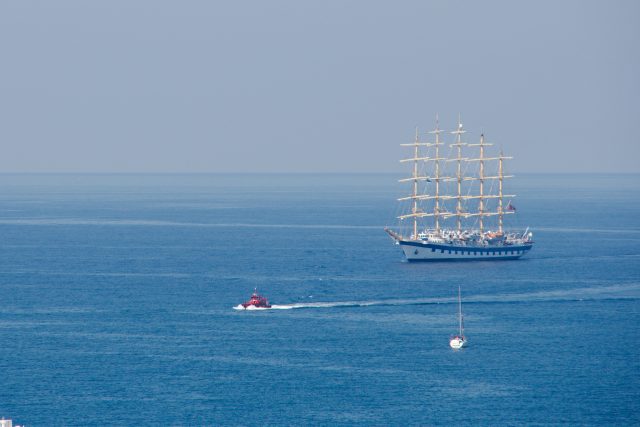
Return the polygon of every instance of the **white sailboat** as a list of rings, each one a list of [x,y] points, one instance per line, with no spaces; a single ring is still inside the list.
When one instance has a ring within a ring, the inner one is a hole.
[[[458,306],[459,328],[459,334],[450,339],[450,346],[454,349],[459,349],[463,347],[466,343],[466,339],[464,336],[464,328],[462,312],[461,305],[461,290],[459,285]]]

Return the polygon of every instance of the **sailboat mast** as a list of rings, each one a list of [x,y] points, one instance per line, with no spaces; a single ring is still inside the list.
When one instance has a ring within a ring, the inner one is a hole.
[[[479,172],[479,203],[478,207],[479,219],[479,225],[480,233],[483,233],[484,226],[483,222],[484,202],[484,140],[484,136],[485,135],[481,134],[480,145],[480,154],[479,161],[480,165]]]
[[[462,320],[461,301],[461,288],[459,285],[459,296],[458,300],[459,310],[459,328],[460,336],[463,336],[463,325]]]
[[[435,132],[436,136],[435,149],[435,181],[436,179],[435,188],[435,198],[434,213],[436,233],[440,231],[439,220],[439,215],[440,211],[439,204],[439,184],[440,180],[439,165],[439,144],[440,146],[439,136],[440,132],[439,127],[438,118],[436,118],[436,127]]]
[[[418,190],[418,155],[419,139],[418,128],[416,127],[415,141],[414,150],[414,157],[413,180],[413,202],[412,213],[414,214],[413,221],[413,238],[417,240],[417,216],[415,216],[418,210],[418,202],[417,198]]]
[[[499,186],[498,209],[498,215],[499,233],[503,233],[503,177],[504,179],[503,172],[503,153],[501,149],[499,160]]]

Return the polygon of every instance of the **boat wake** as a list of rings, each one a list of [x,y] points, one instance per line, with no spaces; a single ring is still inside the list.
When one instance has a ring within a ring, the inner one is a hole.
[[[245,308],[242,304],[238,304],[238,305],[233,307],[234,310],[240,310],[255,311],[259,311],[268,310],[274,307],[275,306],[271,306],[271,308],[265,307],[257,307],[253,305],[250,305]]]
[[[640,299],[640,283],[631,283],[618,285],[586,287],[561,290],[551,290],[527,293],[501,294],[466,296],[465,303],[505,303],[528,302],[559,301],[575,301],[609,299]],[[391,299],[355,301],[319,302],[284,304],[272,304],[270,308],[250,306],[245,309],[241,304],[232,308],[236,310],[247,310],[251,311],[326,308],[384,306],[397,306],[443,304],[449,304],[457,302],[456,298],[446,297],[435,297],[431,298]]]
[[[285,310],[305,308],[322,308],[345,307],[355,307],[377,305],[383,305],[390,304],[389,302],[381,301],[344,301],[340,302],[327,302],[305,303],[281,304],[283,305],[272,304],[270,308],[262,307],[248,306],[246,309],[240,304],[232,308],[236,310],[248,310],[252,311],[273,310]],[[397,301],[406,301],[404,300],[392,300],[391,304],[397,305]]]

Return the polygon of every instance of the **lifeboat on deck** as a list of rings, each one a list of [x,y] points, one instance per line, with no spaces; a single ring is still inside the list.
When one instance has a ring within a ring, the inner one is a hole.
[[[261,308],[271,308],[271,306],[266,298],[262,296],[257,293],[257,288],[256,288],[250,299],[244,303],[241,303],[242,307],[246,309],[250,307]]]

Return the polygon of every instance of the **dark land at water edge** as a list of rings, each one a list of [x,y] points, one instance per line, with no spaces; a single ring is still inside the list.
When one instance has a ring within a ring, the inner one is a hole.
[[[521,174],[510,182],[518,208],[512,227],[530,227],[537,241],[533,250],[519,261],[465,263],[408,264],[382,228],[393,224],[401,188],[395,174],[1,174],[0,179],[0,372],[0,415],[28,425],[98,425],[118,420],[129,424],[230,425],[533,424],[612,425],[640,423],[640,356],[638,348],[640,316],[640,174]],[[296,309],[245,312],[231,309],[246,300],[256,286],[275,305],[297,304]],[[469,347],[454,353],[447,341],[457,330],[457,288],[461,286]]]

